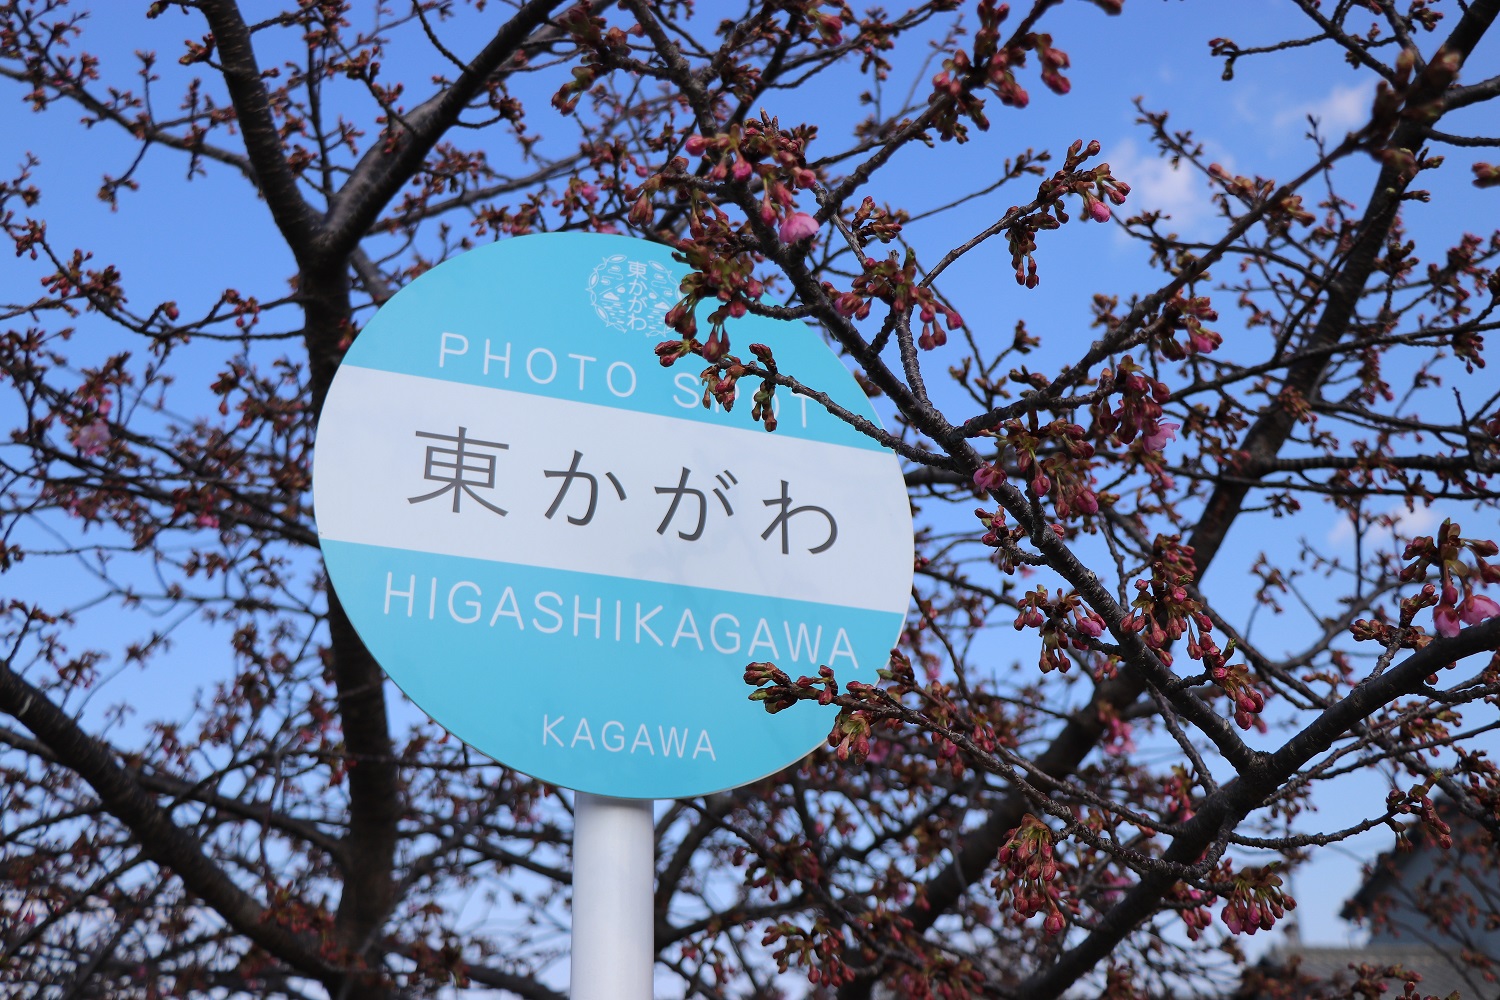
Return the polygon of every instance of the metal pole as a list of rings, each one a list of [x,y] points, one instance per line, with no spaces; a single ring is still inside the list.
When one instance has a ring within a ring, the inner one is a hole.
[[[652,801],[619,799],[578,792],[575,799],[575,813],[571,961],[571,1000],[651,1000],[653,993],[654,941],[654,830]]]

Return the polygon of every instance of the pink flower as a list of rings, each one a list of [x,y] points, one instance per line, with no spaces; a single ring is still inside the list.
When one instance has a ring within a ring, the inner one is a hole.
[[[1086,208],[1089,215],[1094,221],[1101,223],[1107,222],[1111,217],[1111,210],[1105,202],[1091,198],[1086,202]]]
[[[1175,434],[1181,424],[1169,422],[1161,422],[1141,437],[1141,443],[1144,450],[1151,452],[1159,452],[1169,442],[1175,438]]]
[[[1189,332],[1189,340],[1194,352],[1202,354],[1212,353],[1223,340],[1218,334],[1200,328]]]
[[[688,137],[685,143],[685,151],[691,155],[700,156],[704,151],[707,144],[705,138],[699,134]]]
[[[102,419],[96,419],[90,423],[78,429],[74,434],[73,441],[80,453],[86,456],[92,456],[100,454],[107,448],[111,439],[111,435],[107,422]]]
[[[788,215],[782,222],[779,235],[782,243],[790,245],[809,239],[817,234],[819,227],[813,216],[802,212],[796,212]]]
[[[1434,624],[1437,632],[1441,635],[1447,637],[1452,637],[1457,635],[1460,629],[1459,615],[1454,607],[1446,605],[1440,605],[1434,609]]]
[[[996,489],[1006,481],[1005,473],[994,465],[982,465],[973,473],[973,482],[978,488],[987,491]]]
[[[1077,628],[1079,632],[1092,638],[1097,638],[1104,632],[1105,622],[1095,613],[1090,611],[1079,616],[1077,620]]]
[[[1133,739],[1133,728],[1129,723],[1117,718],[1112,717],[1107,720],[1108,730],[1104,752],[1110,756],[1120,756],[1134,752],[1138,749]]]
[[[1240,915],[1238,910],[1226,905],[1221,914],[1222,920],[1231,934],[1239,934],[1243,930],[1243,926]]]
[[[1464,624],[1475,625],[1500,615],[1500,604],[1485,596],[1472,593],[1459,607],[1459,617]]]

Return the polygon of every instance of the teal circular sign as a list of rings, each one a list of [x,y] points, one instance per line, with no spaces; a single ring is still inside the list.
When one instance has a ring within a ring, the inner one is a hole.
[[[610,235],[554,234],[507,240],[463,254],[420,276],[383,306],[352,344],[332,384],[318,428],[313,487],[318,530],[330,580],[361,639],[397,685],[447,730],[498,761],[558,786],[623,798],[672,798],[705,794],[755,780],[801,759],[827,736],[836,710],[804,702],[772,717],[750,699],[743,668],[751,661],[772,661],[793,677],[830,666],[841,680],[873,683],[902,627],[910,594],[913,528],[901,470],[893,455],[807,398],[778,391],[778,428],[768,435],[743,409],[703,408],[696,358],[662,369],[651,352],[688,269],[660,245]],[[758,341],[772,347],[781,369],[870,420],[879,419],[851,375],[814,332],[801,324],[746,316],[727,328],[736,351]]]

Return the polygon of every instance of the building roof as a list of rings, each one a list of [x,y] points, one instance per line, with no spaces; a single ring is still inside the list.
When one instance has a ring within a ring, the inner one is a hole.
[[[1400,966],[1408,971],[1420,974],[1418,995],[1444,998],[1458,990],[1464,1000],[1500,1000],[1500,985],[1483,983],[1476,972],[1467,976],[1437,949],[1418,945],[1397,947],[1315,947],[1301,946],[1274,950],[1257,964],[1255,977],[1247,976],[1246,985],[1240,996],[1244,1000],[1262,995],[1256,984],[1266,978],[1283,981],[1295,960],[1297,977],[1310,982],[1351,982],[1356,978],[1352,969],[1363,965],[1381,967]],[[1400,998],[1405,982],[1387,978],[1385,997]]]

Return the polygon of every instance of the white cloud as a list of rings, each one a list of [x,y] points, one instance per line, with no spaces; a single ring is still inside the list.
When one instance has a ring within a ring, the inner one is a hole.
[[[1127,138],[1113,145],[1108,152],[1113,176],[1130,184],[1131,190],[1123,210],[1128,216],[1149,210],[1161,211],[1172,217],[1170,228],[1181,232],[1190,231],[1211,216],[1214,210],[1207,181],[1196,169],[1183,162],[1174,166],[1170,160],[1156,155],[1150,150],[1142,150],[1134,138]],[[1225,162],[1226,167],[1232,169],[1232,164]]]
[[[1331,92],[1320,99],[1288,106],[1276,112],[1270,123],[1279,131],[1290,129],[1304,129],[1309,116],[1317,120],[1322,134],[1335,140],[1366,122],[1371,111],[1373,96],[1373,86],[1365,82],[1346,85],[1335,85]]]
[[[1419,535],[1430,534],[1440,523],[1439,514],[1430,506],[1419,505],[1410,510],[1403,504],[1395,504],[1380,513],[1394,519],[1392,530],[1401,539],[1408,540]],[[1327,540],[1330,544],[1346,544],[1354,539],[1353,524],[1348,516],[1340,516],[1328,533]]]

